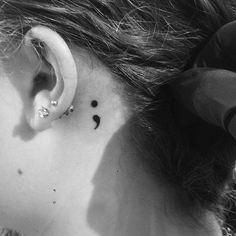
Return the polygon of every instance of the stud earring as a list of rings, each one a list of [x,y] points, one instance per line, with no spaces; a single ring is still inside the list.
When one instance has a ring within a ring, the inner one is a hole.
[[[56,107],[58,105],[58,101],[54,100],[53,100],[49,103],[53,106]]]
[[[38,114],[40,118],[44,118],[44,119],[48,117],[50,113],[48,109],[44,107],[43,107],[38,110]],[[54,100],[52,100],[51,102],[50,100],[50,105],[56,107],[58,105],[58,101]]]
[[[59,118],[60,120],[63,116],[67,116],[74,112],[74,107],[72,104]]]
[[[38,110],[38,114],[40,118],[47,118],[49,115],[50,114],[48,109],[44,107],[42,107],[42,108]]]
[[[49,110],[47,108],[43,107],[38,110],[38,115],[39,117],[44,119],[48,117],[50,114]],[[65,114],[67,116],[74,112],[74,106],[72,105],[58,118],[62,118]],[[55,106],[59,105],[58,104],[58,101],[52,100],[51,102],[50,100],[50,105]]]
[[[68,116],[70,114],[74,112],[74,107],[72,104],[64,113],[64,115]]]

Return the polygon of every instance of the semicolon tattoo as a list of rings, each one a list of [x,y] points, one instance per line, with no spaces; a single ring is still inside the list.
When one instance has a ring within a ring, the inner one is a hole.
[[[91,105],[94,109],[95,108],[98,106],[98,102],[95,100],[94,99],[91,103]]]
[[[96,115],[95,116],[94,114],[93,119],[96,124],[96,125],[94,129],[96,129],[100,126],[101,120],[100,116]],[[94,109],[95,108],[98,106],[98,102],[95,100],[94,99],[91,103],[91,105]]]
[[[96,126],[94,129],[97,129],[100,125],[101,118],[97,115],[94,115],[93,118],[94,122],[95,120]]]

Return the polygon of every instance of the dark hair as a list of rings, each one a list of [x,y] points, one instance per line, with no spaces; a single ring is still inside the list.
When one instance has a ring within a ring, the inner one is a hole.
[[[143,157],[152,167],[152,172],[156,172],[161,179],[177,190],[192,203],[214,210],[218,207],[225,192],[226,185],[231,178],[235,159],[235,144],[233,138],[223,131],[200,120],[189,127],[182,126],[176,119],[174,109],[175,105],[174,100],[168,86],[180,73],[190,67],[197,53],[216,30],[226,23],[235,19],[235,2],[228,0],[84,0],[75,0],[71,1],[63,0],[6,0],[1,3],[0,25],[1,29],[0,37],[1,42],[6,44],[4,54],[9,50],[8,44],[13,38],[21,40],[24,33],[31,27],[38,24],[47,26],[57,31],[69,43],[74,43],[81,47],[93,52],[106,66],[110,68],[115,78],[125,84],[126,98],[133,113],[130,128],[132,132],[131,140],[141,152]]]

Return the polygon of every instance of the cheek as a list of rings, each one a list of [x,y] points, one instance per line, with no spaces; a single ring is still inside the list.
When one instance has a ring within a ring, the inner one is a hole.
[[[6,77],[0,77],[0,111],[1,109],[0,116],[0,134],[1,136],[0,141],[4,141],[2,139],[6,138],[13,135],[14,129],[20,121],[20,119],[22,115],[22,104],[23,104],[17,92],[13,86],[11,84]]]
[[[12,84],[3,78],[0,81],[0,178],[0,224],[13,229],[23,229],[29,235],[38,235],[37,231],[41,231],[44,227],[62,208],[61,204],[65,202],[70,189],[74,188],[78,182],[77,177],[73,179],[73,168],[78,165],[78,150],[74,150],[71,143],[78,141],[76,140],[72,141],[71,136],[67,138],[63,137],[59,141],[56,134],[49,130],[42,132],[37,135],[28,130],[23,118],[24,106],[21,97]],[[82,172],[84,168],[82,168],[80,179],[84,181],[84,177],[86,173]],[[65,144],[65,139],[70,141]],[[62,144],[58,148],[58,143]],[[86,189],[82,191],[92,191]],[[70,156],[70,161],[67,160]],[[83,151],[79,149],[80,153]]]
[[[32,140],[24,141],[18,137],[10,136],[4,138],[1,132],[1,139],[5,139],[1,142],[0,155],[0,219],[1,225],[20,230],[21,229],[31,233],[27,235],[36,235],[37,231],[42,229],[43,227],[55,213],[58,207],[54,202],[59,202],[60,197],[53,189],[57,189],[58,192],[58,177],[56,171],[54,171],[53,165],[54,165],[52,152],[49,147],[50,145],[50,141],[39,138]]]
[[[15,229],[26,228],[33,232],[33,228],[41,228],[50,217],[55,206],[52,204],[55,200],[55,194],[53,190],[55,182],[54,173],[49,171],[52,164],[52,156],[50,146],[50,140],[40,136],[36,139],[30,130],[21,133],[21,129],[25,130],[23,115],[24,110],[22,100],[19,94],[11,83],[7,81],[7,78],[1,77],[0,80],[0,220],[1,224]]]

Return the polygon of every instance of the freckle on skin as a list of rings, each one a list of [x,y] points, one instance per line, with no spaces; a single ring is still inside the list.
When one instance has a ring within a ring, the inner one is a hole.
[[[53,201],[53,204],[56,204],[56,201]]]
[[[54,192],[56,192],[56,189],[53,189]]]
[[[18,174],[20,175],[24,174],[23,173],[21,169],[18,169]]]

